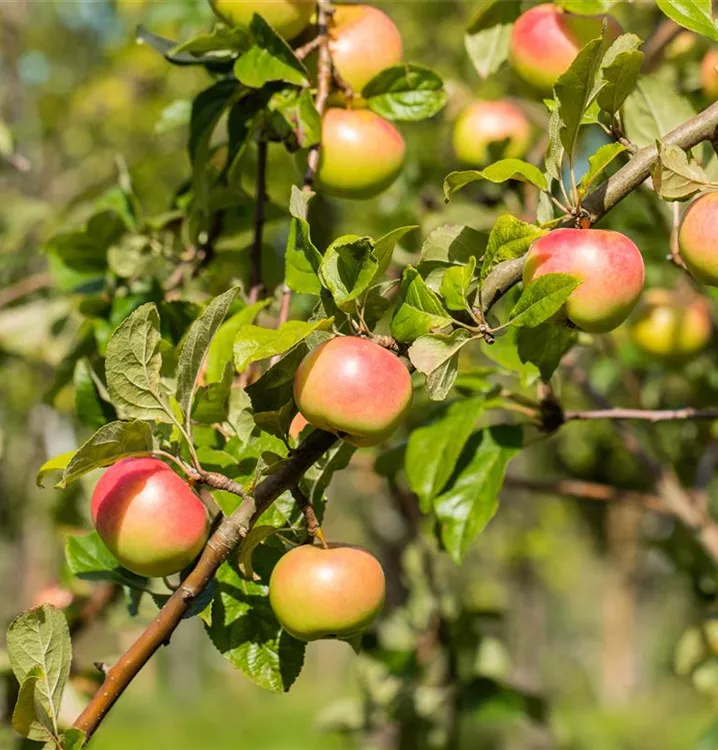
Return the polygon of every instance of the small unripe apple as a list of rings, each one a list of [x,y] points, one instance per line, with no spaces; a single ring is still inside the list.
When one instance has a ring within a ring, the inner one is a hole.
[[[403,53],[402,39],[396,26],[386,13],[369,5],[347,5],[336,5],[334,16],[334,23],[330,31],[330,49],[333,63],[344,81],[357,93],[374,77],[383,70],[401,62]]]
[[[550,273],[567,273],[583,281],[571,294],[565,304],[565,314],[578,328],[591,333],[603,333],[614,329],[624,321],[637,302],[643,289],[645,277],[644,263],[640,251],[631,240],[619,232],[593,229],[557,229],[533,242],[526,257],[523,280],[525,286],[538,277]]]
[[[699,197],[691,203],[684,215],[679,230],[679,245],[680,255],[692,275],[699,281],[711,286],[718,286],[718,192],[710,192]]]
[[[493,101],[487,100],[474,102],[464,109],[455,122],[453,133],[453,148],[456,155],[465,164],[478,167],[485,166],[491,159],[490,146],[506,142],[497,158],[519,158],[525,155],[531,140],[531,125],[520,107],[509,101]]]
[[[151,577],[161,577],[179,572],[193,561],[203,548],[208,536],[208,523],[205,507],[185,482],[164,463],[154,458],[125,458],[106,470],[94,490],[91,503],[91,516],[97,532],[109,549],[125,568],[140,575]]]
[[[510,60],[515,71],[526,81],[544,93],[549,93],[556,81],[571,65],[581,48],[593,39],[601,37],[604,18],[607,23],[607,37],[614,41],[623,31],[616,20],[610,16],[586,16],[569,13],[550,3],[533,7],[521,15],[514,24],[510,40]]]
[[[385,597],[385,578],[381,565],[369,551],[359,547],[339,545],[331,545],[327,548],[309,545],[303,545],[293,549],[281,558],[272,572],[269,587],[270,604],[280,624],[291,635],[301,640],[310,641],[330,637],[349,639],[360,634],[370,626],[382,610]]]
[[[666,360],[682,360],[703,350],[711,339],[712,327],[709,304],[704,298],[697,295],[687,300],[671,290],[653,289],[646,293],[638,316],[631,326],[631,336],[636,345],[647,353]]]
[[[412,386],[410,374],[397,356],[375,343],[359,337],[338,336],[319,345],[304,358],[296,372],[294,382],[294,397],[298,408],[307,421],[315,427],[337,433],[346,433],[346,440],[357,446],[370,446],[380,443],[393,433],[410,407],[412,396]]]
[[[712,100],[718,99],[718,71],[715,70],[718,65],[718,50],[710,49],[705,55],[701,63],[701,81],[703,90],[706,96]]]
[[[287,39],[293,39],[308,26],[315,8],[315,3],[311,0],[209,0],[211,6],[216,15],[223,21],[229,25],[237,27],[248,28],[255,13],[263,17],[273,28],[280,35]]]
[[[401,134],[394,125],[368,109],[347,110],[331,107],[325,114],[323,120],[320,158],[315,182],[318,189],[333,196],[352,199],[367,199],[378,195],[392,184],[401,172],[405,156],[405,144]]]

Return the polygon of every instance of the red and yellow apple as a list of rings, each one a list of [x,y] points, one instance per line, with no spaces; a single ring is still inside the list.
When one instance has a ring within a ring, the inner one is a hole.
[[[718,99],[718,71],[715,70],[718,65],[718,50],[711,48],[705,55],[702,61],[700,70],[702,87],[706,96],[712,100]]]
[[[322,130],[322,144],[315,184],[317,189],[333,196],[352,199],[366,199],[376,196],[390,186],[400,174],[405,159],[405,144],[401,134],[394,125],[368,109],[347,109],[331,108],[324,114]]]
[[[697,280],[711,286],[718,286],[718,192],[710,192],[699,197],[691,203],[684,215],[679,230],[679,247],[680,255],[689,271]]]
[[[708,344],[712,335],[712,327],[710,307],[706,299],[697,295],[685,299],[675,291],[664,289],[653,289],[645,294],[639,314],[633,322],[630,329],[632,338],[636,345],[646,353],[665,360],[681,360],[701,352]]]
[[[525,155],[531,141],[531,125],[520,107],[508,100],[487,101],[474,101],[461,112],[454,125],[453,134],[453,149],[458,159],[467,165],[479,167],[487,165],[491,158],[490,146],[506,142],[497,158],[519,158]]]
[[[355,546],[331,545],[327,548],[304,544],[293,549],[282,557],[273,570],[269,585],[270,604],[280,624],[291,635],[301,640],[310,641],[330,637],[349,639],[360,634],[370,626],[382,610],[385,597],[385,578],[381,565],[369,551]]]
[[[381,71],[401,62],[403,53],[402,39],[396,26],[386,13],[369,5],[347,5],[336,5],[333,25],[330,30],[330,49],[333,63],[342,78],[356,93],[360,93],[364,86]]]
[[[523,280],[526,288],[534,279],[549,273],[567,273],[583,282],[571,294],[564,306],[565,315],[578,328],[591,333],[603,333],[612,330],[625,320],[637,302],[643,289],[645,277],[644,263],[640,251],[631,240],[619,232],[593,229],[556,229],[533,242],[526,257]]]
[[[204,505],[184,481],[165,464],[156,458],[125,458],[107,469],[96,486],[92,496],[91,513],[93,524],[105,544],[122,565],[132,572],[149,577],[161,577],[179,572],[193,561],[203,548],[208,536],[208,520]]]
[[[297,413],[291,423],[288,432],[289,437],[296,442],[298,439],[303,429],[307,426],[308,422],[301,413]]]
[[[308,26],[315,9],[315,2],[311,0],[209,0],[211,6],[216,15],[223,21],[229,25],[237,27],[248,28],[255,13],[263,17],[274,29],[278,34],[288,39],[293,39]]]
[[[308,422],[318,428],[346,435],[345,439],[358,447],[379,444],[393,433],[410,407],[412,396],[412,382],[408,371],[397,356],[380,346],[364,338],[339,336],[322,343],[306,356],[297,370],[294,381],[294,396],[297,407]]]
[[[518,18],[512,30],[510,41],[510,60],[515,71],[527,82],[544,93],[549,93],[556,81],[571,65],[581,48],[593,39],[601,37],[604,20],[606,20],[608,39],[613,40],[623,32],[616,20],[610,16],[599,16],[579,15],[566,12],[554,4],[547,3],[530,8]]]

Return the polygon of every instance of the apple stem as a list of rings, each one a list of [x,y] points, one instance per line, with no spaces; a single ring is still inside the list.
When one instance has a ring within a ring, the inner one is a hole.
[[[324,549],[328,547],[314,509],[311,503],[302,490],[296,485],[292,490],[292,495],[297,503],[305,518],[307,531],[309,535],[319,540]]]

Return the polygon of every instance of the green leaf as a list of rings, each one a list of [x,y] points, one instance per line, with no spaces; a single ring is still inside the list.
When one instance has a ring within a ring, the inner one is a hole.
[[[561,182],[563,177],[563,168],[564,150],[561,138],[561,131],[562,123],[560,115],[560,107],[556,107],[552,112],[549,118],[548,129],[548,140],[545,157],[545,165],[546,173],[552,181]]]
[[[474,434],[465,447],[447,489],[434,500],[434,511],[440,523],[442,543],[456,564],[460,563],[472,540],[482,532],[497,510],[499,494],[508,463],[522,447],[522,430],[519,426],[501,425],[484,429]]]
[[[75,391],[75,407],[78,418],[84,425],[96,429],[117,417],[114,410],[110,404],[100,396],[99,388],[105,391],[104,385],[100,383],[89,362],[85,357],[76,362],[73,380]]]
[[[331,326],[333,319],[329,318],[311,322],[295,321],[289,321],[285,323],[278,329],[269,329],[251,325],[247,325],[241,328],[237,334],[234,344],[234,358],[236,370],[241,373],[249,364],[281,354],[291,349],[316,330],[328,330]]]
[[[504,214],[498,218],[491,231],[481,267],[480,276],[480,284],[484,281],[492,269],[502,262],[520,257],[524,255],[533,241],[547,232],[534,225],[526,223],[509,214]]]
[[[228,418],[230,394],[232,389],[234,370],[231,362],[227,362],[222,380],[198,387],[193,401],[192,416],[193,420],[202,424],[209,424],[222,423]]]
[[[69,674],[71,659],[71,645],[68,626],[64,614],[58,609],[46,604],[22,614],[12,621],[7,632],[7,651],[13,671],[21,686],[29,677],[34,679],[33,691],[35,700],[35,715],[47,729],[48,725],[43,713],[49,718],[49,726],[54,736],[58,736],[58,717],[61,699]],[[23,708],[22,714],[27,719],[27,710]]]
[[[308,352],[308,348],[303,344],[296,347],[262,374],[260,378],[246,389],[256,416],[263,413],[271,413],[278,412],[288,405],[293,405],[293,386],[294,376],[299,365]]]
[[[108,549],[97,533],[93,531],[88,534],[79,536],[67,536],[65,544],[65,555],[68,567],[73,574],[81,579],[93,581],[100,580],[111,581],[135,589],[145,589],[147,579],[125,569]]]
[[[478,261],[485,252],[487,245],[487,235],[468,226],[449,224],[444,224],[431,231],[422,245],[421,258],[422,263],[437,261],[447,263],[468,263],[472,257]]]
[[[285,283],[294,292],[319,296],[322,288],[319,276],[319,269],[322,262],[322,256],[312,241],[310,234],[310,227],[307,220],[308,202],[314,197],[315,193],[301,190],[293,185],[289,211],[292,213],[286,247],[285,264]]]
[[[602,146],[592,155],[588,158],[589,168],[587,172],[582,177],[578,187],[581,196],[585,195],[587,190],[613,161],[618,156],[626,150],[626,146],[619,143],[609,143]]]
[[[469,309],[467,296],[473,277],[476,266],[476,260],[473,256],[467,265],[463,266],[459,265],[450,267],[445,273],[441,283],[440,292],[443,298],[447,309],[451,310],[460,311]]]
[[[640,38],[632,34],[624,34],[614,41],[604,56],[601,66],[601,76],[602,86],[597,95],[597,102],[601,109],[607,112],[612,116],[617,113],[629,95],[633,92],[639,79],[643,62],[643,53],[637,49],[642,42]]]
[[[418,225],[410,225],[401,227],[393,230],[375,241],[373,250],[377,260],[378,264],[374,279],[378,279],[385,274],[390,265],[393,253],[397,243],[407,234],[418,228]]]
[[[431,399],[435,401],[443,401],[447,396],[455,382],[458,371],[458,359],[459,353],[463,346],[473,339],[470,333],[464,329],[458,329],[447,335],[437,334],[422,336],[416,339],[412,344],[408,352],[409,359],[417,370],[426,375],[426,388]]]
[[[172,415],[167,398],[160,385],[160,373],[162,362],[160,347],[159,315],[156,307],[152,302],[138,307],[114,332],[108,343],[105,366],[108,392],[112,403],[123,417],[145,419],[163,422],[172,422]]]
[[[250,27],[253,43],[249,50],[238,59],[234,66],[234,74],[239,81],[246,86],[258,89],[273,81],[282,81],[299,86],[309,86],[307,70],[284,39],[283,40],[261,16],[254,14]]]
[[[422,513],[428,513],[431,509],[431,502],[441,491],[453,473],[466,443],[476,427],[476,422],[484,411],[485,403],[483,398],[469,398],[454,402],[429,424],[412,431],[409,437],[404,462],[405,472],[410,489],[418,496]]]
[[[153,33],[141,25],[137,29],[136,38],[138,43],[145,44],[160,54],[171,63],[179,66],[196,65],[202,65],[229,72],[232,64],[227,65],[225,59],[216,55],[213,51],[208,54],[201,54],[197,51],[176,51],[180,47],[178,43]]]
[[[339,310],[348,311],[354,308],[354,301],[368,289],[378,270],[378,261],[374,251],[374,244],[371,238],[348,235],[336,239],[326,250],[319,269],[319,274],[323,284],[330,291]]]
[[[281,531],[281,529],[273,526],[261,525],[253,528],[242,543],[238,560],[238,567],[244,578],[249,581],[254,581],[255,575],[252,563],[253,554],[257,547],[264,541],[270,537]]]
[[[62,750],[80,750],[85,744],[85,733],[81,730],[75,728],[71,728],[64,731],[61,737],[61,744]]]
[[[518,352],[521,362],[526,363],[531,363],[538,367],[543,381],[548,382],[558,366],[562,358],[573,346],[576,342],[578,337],[576,332],[564,326],[546,323],[533,328],[521,328],[517,334]]]
[[[635,91],[626,99],[623,110],[623,122],[627,137],[636,145],[640,147],[652,145],[659,139],[676,128],[681,124],[695,116],[695,111],[689,100],[677,93],[674,83],[658,75],[645,75],[640,78]]]
[[[73,450],[59,455],[47,460],[40,468],[37,473],[36,482],[38,487],[42,487],[44,486],[43,482],[47,475],[56,472],[64,472],[68,464],[77,452]]]
[[[409,266],[403,272],[402,283],[394,314],[391,323],[391,334],[398,341],[407,342],[412,341],[428,333],[433,329],[442,328],[451,324],[451,319],[446,312],[436,294],[430,290],[418,272],[413,267]]]
[[[312,147],[320,142],[322,125],[320,116],[315,106],[312,94],[308,88],[298,91],[294,89],[287,89],[275,94],[269,102],[269,135],[282,141],[290,152]]]
[[[152,430],[149,424],[138,420],[128,422],[116,421],[102,427],[77,450],[65,468],[61,482],[56,487],[63,488],[90,471],[115,463],[125,457],[151,452],[153,448]]]
[[[49,695],[49,686],[46,675],[40,666],[34,666],[29,672],[20,686],[12,716],[11,723],[14,730],[23,737],[40,742],[48,742],[57,736],[57,727],[53,725],[52,712],[43,704],[42,695]]]
[[[231,304],[239,291],[239,287],[235,287],[211,300],[202,314],[191,326],[184,340],[178,362],[176,396],[181,410],[185,418],[190,414],[191,410],[199,373],[206,358],[213,338],[223,321]]]
[[[464,44],[469,57],[480,77],[484,79],[496,72],[508,58],[510,38],[513,24],[521,12],[521,0],[483,0],[470,22],[464,37]]]
[[[482,170],[468,170],[452,172],[446,178],[444,182],[444,194],[447,202],[453,194],[467,185],[476,181],[485,180],[495,183],[503,183],[510,180],[516,180],[534,185],[543,191],[548,191],[548,186],[545,175],[534,165],[519,159],[511,158],[498,161]]]
[[[664,14],[681,26],[714,41],[718,41],[718,27],[714,19],[711,0],[657,0],[657,5]]]
[[[212,578],[198,596],[194,597],[182,616],[182,620],[187,620],[197,616],[209,615],[210,611],[210,606],[218,590],[216,581]],[[151,595],[152,600],[159,610],[163,608],[171,596],[166,594],[153,593]]]
[[[711,182],[707,174],[697,163],[689,161],[688,154],[682,149],[675,145],[664,145],[658,141],[657,146],[659,157],[652,170],[653,188],[663,199],[668,201],[685,200],[699,192],[708,189],[716,189],[718,185]]]
[[[617,0],[557,0],[556,5],[562,8],[566,11],[570,13],[582,15],[600,15],[608,13]]]
[[[201,58],[204,62],[225,61],[233,60],[242,52],[249,48],[250,44],[249,36],[246,30],[238,27],[234,28],[217,24],[211,33],[200,33],[183,42],[178,44],[167,53],[170,59],[180,57],[188,53],[195,57]]]
[[[403,63],[383,70],[365,85],[361,93],[370,109],[388,120],[403,121],[415,121],[427,119],[438,113],[446,105],[446,95],[442,78],[428,67],[412,63]]]
[[[551,273],[540,277],[531,282],[524,291],[509,315],[509,323],[516,327],[525,327],[534,328],[547,320],[557,313],[574,290],[581,284],[580,280],[570,274],[560,273]]]
[[[596,93],[596,78],[604,53],[604,39],[595,39],[582,48],[568,70],[559,77],[554,86],[554,93],[559,105],[559,113],[561,121],[560,136],[562,144],[572,166],[574,162],[574,154],[583,116]]]
[[[275,617],[269,604],[267,584],[246,581],[236,569],[225,563],[220,568],[217,575],[219,591],[212,604],[211,625],[206,629],[211,641],[224,657],[250,680],[261,687],[274,692],[287,692],[302,669],[306,645],[292,637],[282,629]],[[268,580],[269,572],[266,564],[262,567],[262,558],[266,559],[272,554],[275,560],[279,553],[266,547],[255,550],[255,563],[264,583]]]

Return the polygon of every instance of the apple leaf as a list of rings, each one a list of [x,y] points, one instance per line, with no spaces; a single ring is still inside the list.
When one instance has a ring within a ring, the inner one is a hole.
[[[95,530],[87,534],[67,536],[65,547],[65,556],[70,571],[79,578],[92,581],[100,580],[111,581],[133,589],[142,590],[146,588],[147,579],[124,568],[106,546]]]
[[[76,363],[73,378],[73,382],[75,393],[75,410],[79,420],[85,425],[91,428],[96,429],[116,418],[116,414],[110,403],[103,396],[107,397],[106,390],[93,370],[91,365],[87,358],[81,358]],[[102,388],[103,395],[99,392]]]
[[[467,185],[476,181],[485,180],[495,183],[501,183],[511,180],[515,180],[532,184],[543,191],[548,190],[548,184],[545,176],[538,167],[519,159],[510,158],[498,161],[482,170],[468,170],[451,172],[445,179],[443,188],[446,201],[448,202],[453,194]]]
[[[81,750],[85,744],[86,740],[86,736],[83,731],[75,728],[71,728],[64,731],[60,739],[61,741],[61,746],[62,750]]]
[[[471,20],[464,36],[464,43],[467,53],[479,76],[484,79],[496,72],[508,58],[511,33],[513,24],[521,12],[521,0],[484,0]]]
[[[40,468],[37,473],[36,482],[38,487],[44,487],[43,482],[47,475],[56,472],[64,472],[71,459],[75,456],[76,452],[73,450],[59,455],[47,460]]]
[[[320,142],[322,129],[321,117],[316,109],[311,91],[307,89],[300,90],[289,88],[276,93],[270,100],[268,105],[270,115],[267,129],[270,138],[281,140],[289,151],[293,153],[299,149],[309,148]]]
[[[397,121],[417,121],[429,118],[436,114],[445,106],[446,98],[443,81],[439,75],[425,66],[412,63],[403,63],[383,70],[367,83],[361,93],[370,109],[386,119]]]
[[[484,281],[490,272],[501,262],[521,257],[527,252],[530,244],[539,237],[547,233],[535,225],[524,222],[509,214],[504,214],[498,218],[491,231],[486,249],[484,254],[480,272],[480,282]]]
[[[601,109],[607,112],[612,116],[617,113],[627,98],[634,90],[639,79],[643,62],[643,53],[638,49],[642,42],[640,38],[633,34],[623,34],[612,43],[604,56],[601,66],[601,88],[597,95],[597,102]]]
[[[421,251],[421,261],[438,261],[448,263],[468,263],[472,256],[478,261],[484,253],[487,245],[487,235],[468,226],[451,224],[444,224],[431,231],[424,241]]]
[[[652,171],[653,184],[654,190],[666,201],[686,200],[702,190],[716,189],[717,185],[711,182],[708,176],[699,164],[689,161],[688,154],[682,149],[675,145],[664,145],[658,141],[657,145],[659,157]]]
[[[291,218],[286,246],[285,265],[285,282],[290,289],[296,293],[319,295],[322,288],[319,276],[319,269],[322,262],[322,256],[312,241],[310,234],[310,227],[307,219],[308,203],[315,194],[311,192],[305,192],[293,185],[290,203]]]
[[[447,309],[457,311],[463,311],[469,309],[467,297],[476,266],[476,258],[472,256],[467,265],[455,265],[447,269],[443,277],[441,284],[440,291]]]
[[[128,422],[116,421],[103,426],[77,450],[63,472],[63,477],[56,487],[63,488],[90,471],[115,463],[121,459],[129,456],[145,454],[154,450],[151,426],[146,422],[135,420]]]
[[[718,41],[718,27],[714,19],[711,0],[657,0],[657,5],[664,14],[681,26],[690,30],[713,41]]]
[[[192,419],[198,423],[209,425],[222,423],[227,420],[229,408],[229,401],[233,383],[234,369],[231,362],[227,362],[222,379],[218,382],[213,382],[197,388],[192,407]]]
[[[562,8],[567,12],[580,15],[601,15],[609,12],[611,8],[618,0],[556,0],[556,5]]]
[[[264,413],[276,412],[293,403],[293,386],[294,376],[299,365],[308,352],[306,345],[300,344],[293,349],[272,366],[264,372],[260,378],[249,386],[246,391],[250,399],[255,416]]]
[[[372,238],[353,235],[346,235],[332,242],[326,250],[319,268],[319,275],[323,284],[331,293],[335,303],[340,310],[349,311],[354,308],[355,302],[369,287],[377,273],[379,265],[374,250],[374,244]]]
[[[581,196],[585,195],[588,189],[611,163],[621,154],[626,151],[626,146],[620,143],[609,143],[603,145],[592,155],[588,158],[589,168],[581,179],[578,187]]]
[[[394,230],[374,241],[374,251],[378,264],[374,279],[378,279],[384,275],[389,267],[396,244],[407,234],[420,227],[418,225],[402,226]]]
[[[434,292],[429,289],[417,270],[408,265],[403,274],[402,284],[391,324],[391,334],[397,341],[408,342],[426,334],[434,329],[446,327],[451,324],[451,319],[443,308],[440,300]]]
[[[416,339],[409,348],[408,357],[417,370],[426,376],[425,383],[430,399],[436,401],[443,401],[450,391],[456,379],[458,372],[458,361],[459,353],[463,346],[473,339],[470,333],[463,329],[458,329],[449,334],[434,334],[422,336]]]
[[[434,510],[440,525],[441,540],[454,562],[459,564],[473,539],[482,531],[497,511],[499,495],[508,463],[522,448],[523,435],[521,427],[510,425],[500,425],[477,431],[467,442],[458,460],[456,468],[445,489],[434,501]]]
[[[509,322],[512,326],[534,328],[549,319],[559,311],[573,291],[581,284],[580,280],[570,274],[560,273],[551,273],[539,277],[530,283],[525,289],[509,315]]]
[[[22,736],[34,741],[52,743],[57,736],[56,715],[43,698],[49,694],[49,686],[47,677],[40,666],[34,666],[27,674],[20,686],[11,719],[11,724],[14,730]]]
[[[411,490],[418,496],[422,513],[428,513],[431,509],[431,502],[440,492],[453,473],[462,450],[475,428],[478,419],[484,411],[485,403],[484,398],[469,398],[453,402],[432,422],[411,432],[407,446],[404,462],[405,473]]]
[[[521,362],[530,363],[538,367],[543,381],[548,382],[558,366],[562,358],[573,346],[576,342],[578,337],[576,331],[570,329],[565,326],[548,323],[544,323],[534,328],[520,328],[517,336],[518,352]]]

